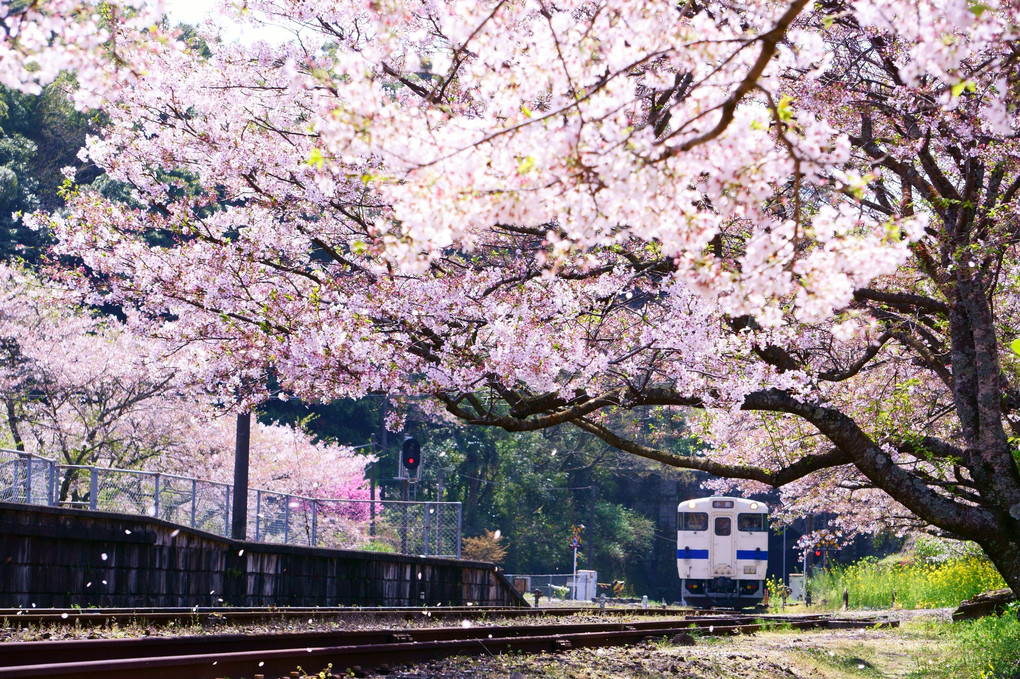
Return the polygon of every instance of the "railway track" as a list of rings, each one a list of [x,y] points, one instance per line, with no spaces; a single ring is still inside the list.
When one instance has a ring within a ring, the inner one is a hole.
[[[366,621],[399,619],[412,620],[427,616],[434,620],[455,619],[501,618],[506,619],[540,616],[565,617],[597,613],[610,616],[639,615],[646,616],[673,617],[691,614],[690,608],[607,608],[603,610],[591,607],[508,608],[471,606],[467,607],[364,608],[344,607],[284,608],[270,607],[243,608],[205,607],[184,608],[34,609],[0,609],[0,627],[57,626],[67,625],[94,626],[135,623],[144,625],[191,624],[207,625],[310,620],[322,622],[357,619]]]
[[[826,616],[754,616],[730,614],[641,621],[500,626],[465,624],[455,627],[288,633],[259,636],[238,634],[174,637],[28,642],[13,642],[0,645],[0,679],[31,677],[59,677],[63,679],[125,679],[144,675],[148,679],[216,679],[220,677],[285,677],[300,667],[314,673],[332,664],[335,673],[349,671],[357,675],[369,670],[380,670],[458,655],[553,652],[581,648],[628,645],[654,638],[671,637],[682,632],[705,636],[753,633],[769,626],[787,625],[797,629],[828,628],[893,627],[897,622],[840,619]]]

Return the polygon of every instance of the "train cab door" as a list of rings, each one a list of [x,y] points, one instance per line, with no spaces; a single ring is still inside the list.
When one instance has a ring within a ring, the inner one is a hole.
[[[711,569],[712,577],[732,577],[735,572],[735,516],[723,514],[714,514],[711,519],[712,547],[711,553],[712,557]]]

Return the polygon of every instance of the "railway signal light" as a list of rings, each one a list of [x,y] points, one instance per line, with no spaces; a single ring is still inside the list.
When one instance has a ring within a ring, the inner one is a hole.
[[[411,477],[415,475],[421,462],[421,450],[419,442],[412,437],[407,437],[403,443],[401,454],[401,464]]]

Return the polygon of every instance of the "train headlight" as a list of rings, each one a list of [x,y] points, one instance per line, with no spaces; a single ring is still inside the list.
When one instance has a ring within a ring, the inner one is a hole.
[[[696,507],[696,502],[692,501],[688,503],[688,507],[691,509],[695,509]]]
[[[752,502],[750,506],[751,511],[752,510],[756,510],[758,508],[758,504],[754,502]]]

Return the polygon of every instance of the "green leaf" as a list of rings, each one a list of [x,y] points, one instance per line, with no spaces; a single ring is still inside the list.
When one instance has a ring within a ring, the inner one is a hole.
[[[791,105],[794,100],[790,95],[783,95],[777,105],[777,113],[780,119],[785,122],[791,120],[793,116],[793,111]]]
[[[976,84],[970,80],[965,80],[953,85],[951,89],[951,95],[955,98],[960,96],[965,91],[972,92],[976,92]]]
[[[1015,354],[1020,355],[1020,337],[1011,341],[1010,348]]]
[[[518,168],[518,174],[524,174],[530,171],[534,167],[535,163],[534,158],[527,156],[519,161]]]
[[[991,8],[990,6],[980,2],[970,2],[969,5],[969,9],[975,16],[979,17],[986,11]]]
[[[320,149],[316,148],[313,148],[310,153],[308,161],[308,164],[312,166],[320,169],[324,165],[325,159]]]

